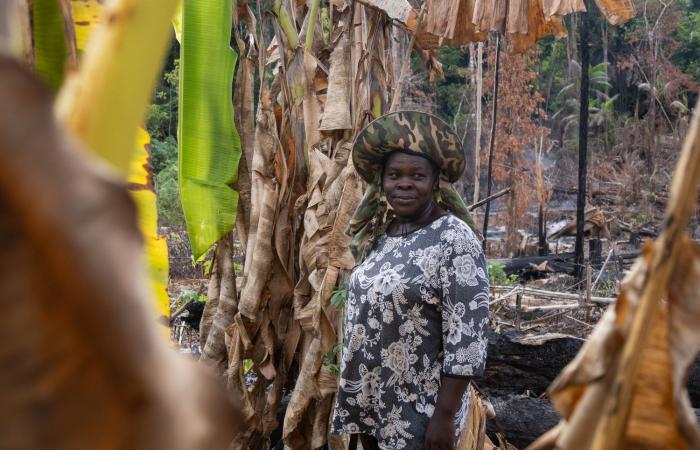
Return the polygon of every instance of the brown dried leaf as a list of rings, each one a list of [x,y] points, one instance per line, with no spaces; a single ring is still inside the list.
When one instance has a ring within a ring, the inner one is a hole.
[[[609,23],[616,26],[624,23],[630,19],[636,14],[634,5],[632,0],[596,0],[597,5],[605,16]]]
[[[350,99],[349,94],[351,70],[350,71],[349,32],[343,32],[331,54],[330,61],[330,66],[329,83],[326,101],[322,117],[320,130],[328,131],[342,129],[352,129],[352,123],[350,109]]]
[[[543,0],[543,7],[545,16],[549,17],[554,15],[561,16],[573,13],[586,11],[584,0]]]
[[[380,10],[387,14],[389,18],[393,19],[405,24],[409,22],[411,16],[414,12],[410,3],[406,0],[359,0],[359,2],[366,5]]]
[[[558,17],[545,17],[542,7],[541,0],[521,0],[528,3],[527,12],[527,33],[509,31],[508,38],[512,44],[512,51],[515,53],[523,53],[531,47],[539,40],[544,37],[552,35],[559,37],[566,36],[566,30],[560,18]],[[512,29],[523,29],[521,16],[516,23],[512,25]],[[508,29],[511,30],[511,22],[509,21]]]
[[[485,41],[485,35],[477,31],[476,27],[472,21],[476,0],[426,0],[426,7],[427,11],[424,20],[425,26],[423,30],[436,36],[440,39],[440,45],[448,46],[453,46],[464,45],[470,42]],[[420,39],[418,43],[424,43]]]
[[[217,269],[221,274],[218,302],[216,300],[216,310],[211,323],[205,345],[202,349],[200,361],[212,367],[219,374],[223,374],[228,366],[228,354],[225,344],[225,330],[233,323],[237,310],[238,301],[235,282],[235,274],[233,268],[232,237],[230,232],[217,243]]]
[[[239,313],[252,320],[258,320],[260,316],[260,307],[263,289],[268,280],[273,260],[273,251],[272,247],[277,206],[279,195],[279,184],[273,180],[273,175],[275,155],[280,151],[279,142],[276,136],[275,121],[271,111],[261,108],[258,113],[258,118],[256,130],[255,149],[253,155],[251,200],[252,204],[250,222],[250,230],[245,254],[244,281],[238,306]]]

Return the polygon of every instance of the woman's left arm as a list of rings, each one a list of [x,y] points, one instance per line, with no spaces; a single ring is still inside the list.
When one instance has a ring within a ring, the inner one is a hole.
[[[471,378],[482,375],[486,363],[487,333],[489,318],[489,287],[486,260],[479,243],[469,231],[468,236],[453,234],[441,243],[443,256],[441,261],[440,274],[442,289],[443,373],[435,410],[427,428],[425,446],[427,450],[450,450],[454,449],[455,419],[462,402],[462,398]]]

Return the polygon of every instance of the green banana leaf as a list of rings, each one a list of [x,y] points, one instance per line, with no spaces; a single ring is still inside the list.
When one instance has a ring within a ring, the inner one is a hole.
[[[180,194],[194,257],[198,260],[223,236],[235,226],[238,193],[231,187],[237,182],[238,164],[241,152],[240,138],[234,124],[232,98],[233,75],[237,57],[230,45],[232,11],[231,2],[227,0],[200,0],[184,2],[181,36],[179,112],[179,176]]]
[[[35,68],[40,77],[52,88],[56,90],[60,87],[64,79],[67,50],[64,32],[62,15],[59,0],[34,0],[32,8],[33,34],[35,54]]]

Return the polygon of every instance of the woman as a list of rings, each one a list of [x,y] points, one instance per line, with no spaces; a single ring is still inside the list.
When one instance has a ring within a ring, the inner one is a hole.
[[[369,124],[356,139],[353,149],[353,160],[358,173],[370,184],[349,229],[354,235],[353,244],[359,264],[349,279],[345,313],[344,338],[339,386],[333,421],[333,432],[345,434],[358,434],[364,449],[412,449],[445,450],[455,448],[462,430],[469,400],[467,388],[471,377],[480,375],[485,365],[488,319],[488,280],[485,260],[478,238],[465,221],[470,221],[466,207],[451,186],[463,172],[465,163],[459,138],[444,122],[429,114],[403,111],[386,115]],[[389,203],[389,212],[382,197]]]

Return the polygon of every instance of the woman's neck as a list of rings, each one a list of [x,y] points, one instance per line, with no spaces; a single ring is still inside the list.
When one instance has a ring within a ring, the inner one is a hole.
[[[404,216],[395,216],[387,229],[387,233],[394,236],[405,235],[425,226],[431,223],[444,214],[444,210],[433,201],[431,201],[422,208],[416,215],[408,217]]]

